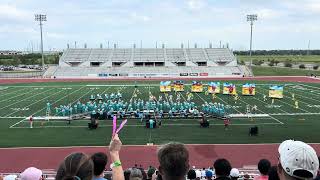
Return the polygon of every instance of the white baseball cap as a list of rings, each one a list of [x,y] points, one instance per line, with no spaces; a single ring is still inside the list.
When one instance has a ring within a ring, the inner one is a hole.
[[[236,168],[232,168],[230,172],[230,176],[233,177],[239,177],[240,175],[240,173],[238,169]]]
[[[42,171],[34,167],[29,167],[20,174],[20,179],[23,180],[38,180],[40,179],[42,175]]]
[[[313,179],[317,176],[317,172],[319,167],[319,161],[316,153],[314,149],[309,145],[303,142],[299,141],[289,140],[285,140],[287,141],[282,142],[279,147],[278,149],[279,155],[279,160],[284,171],[290,176],[295,177],[301,179]]]

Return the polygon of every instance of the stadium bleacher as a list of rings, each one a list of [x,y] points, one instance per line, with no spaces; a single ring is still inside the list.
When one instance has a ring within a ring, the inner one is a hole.
[[[226,48],[189,48],[185,49],[181,48],[135,48],[91,49],[84,48],[80,49],[69,49],[65,50],[59,61],[59,65],[57,69],[51,73],[52,76],[59,77],[128,77],[193,77],[219,77],[242,76],[248,74],[246,71],[237,64],[237,60],[231,50]]]

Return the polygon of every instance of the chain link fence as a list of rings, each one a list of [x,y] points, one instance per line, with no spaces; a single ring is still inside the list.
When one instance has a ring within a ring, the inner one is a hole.
[[[0,78],[41,78],[43,75],[45,71],[38,71],[26,72],[28,71],[24,72],[15,72],[11,71],[7,72],[0,71]]]

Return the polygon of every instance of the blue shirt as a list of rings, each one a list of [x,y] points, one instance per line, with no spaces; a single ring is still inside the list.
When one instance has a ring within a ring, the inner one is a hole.
[[[107,179],[99,177],[97,178],[94,177],[93,180],[107,180]]]

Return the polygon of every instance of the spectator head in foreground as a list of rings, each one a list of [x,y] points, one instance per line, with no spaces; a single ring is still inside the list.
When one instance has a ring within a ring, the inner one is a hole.
[[[232,168],[230,172],[230,178],[233,180],[237,180],[239,178],[240,174],[239,170],[236,168]]]
[[[277,170],[278,174],[280,180],[287,180],[304,179],[304,180],[308,179],[312,179],[316,178],[317,173],[319,166],[319,161],[316,153],[314,149],[309,145],[305,143],[300,141],[286,140],[280,144],[278,149],[279,155],[279,161]]]
[[[270,161],[266,159],[261,159],[258,164],[258,169],[261,175],[263,176],[267,176],[270,169],[271,165]]]
[[[228,160],[224,159],[217,159],[214,163],[215,175],[216,173],[216,179],[230,179],[229,177],[231,169],[232,169],[231,165]]]
[[[162,179],[167,180],[181,180],[185,179],[185,175],[186,175],[189,168],[189,153],[185,146],[184,145],[180,143],[176,143],[172,142],[164,145],[159,148],[158,153],[158,160],[160,165],[159,168],[159,172],[162,177]]]
[[[277,171],[277,167],[279,166],[272,166],[269,171],[268,174],[268,180],[279,180],[279,177]]]
[[[26,169],[20,174],[20,179],[23,180],[41,180],[42,178],[42,171],[34,167],[30,167]]]
[[[107,163],[108,159],[107,155],[106,154],[102,152],[98,152],[98,153],[93,154],[91,157],[92,160],[94,165],[94,180],[99,179],[99,180],[103,180],[105,167]]]
[[[56,178],[56,180],[92,180],[93,178],[93,172],[94,166],[92,160],[88,156],[83,153],[72,153],[64,159],[64,160],[60,165],[57,171]]]
[[[196,179],[196,173],[194,169],[190,169],[187,174],[187,179],[192,180]]]
[[[129,179],[132,180],[142,180],[143,178],[143,176],[141,170],[138,168],[132,168],[131,170]]]

